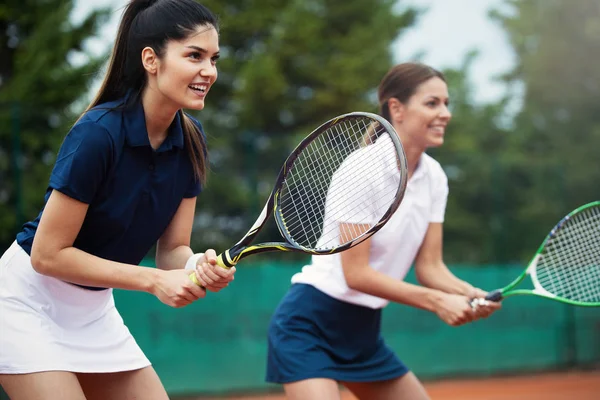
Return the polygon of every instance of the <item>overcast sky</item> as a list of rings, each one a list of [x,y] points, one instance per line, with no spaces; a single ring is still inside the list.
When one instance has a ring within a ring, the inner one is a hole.
[[[422,60],[437,68],[460,66],[466,53],[471,50],[479,50],[479,55],[474,63],[471,73],[471,79],[475,86],[475,96],[478,101],[485,102],[494,100],[503,94],[503,86],[495,81],[496,76],[510,69],[515,60],[503,30],[494,22],[488,18],[489,9],[503,7],[504,0],[399,0],[399,8],[413,6],[427,9],[414,26],[398,39],[392,46],[397,62],[410,60],[419,54],[423,54]],[[110,6],[114,11],[111,21],[102,29],[102,39],[91,42],[89,47],[98,49],[107,47],[114,38],[122,7],[128,0],[77,0],[74,18],[78,21],[94,7]]]

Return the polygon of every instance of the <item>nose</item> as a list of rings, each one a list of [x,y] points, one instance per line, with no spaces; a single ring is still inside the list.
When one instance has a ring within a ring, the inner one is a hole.
[[[202,63],[200,71],[200,75],[203,77],[211,78],[216,77],[217,73],[217,68],[215,63],[211,60],[207,60],[207,61]]]
[[[452,114],[449,109],[448,106],[444,105],[442,105],[442,108],[439,115],[440,118],[448,120],[452,117]]]

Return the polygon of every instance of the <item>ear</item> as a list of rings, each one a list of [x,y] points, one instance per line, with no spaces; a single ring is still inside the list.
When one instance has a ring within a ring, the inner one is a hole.
[[[154,50],[150,47],[146,47],[142,50],[141,57],[143,66],[146,71],[151,74],[155,74],[158,69],[158,58]]]
[[[392,97],[388,101],[388,105],[391,119],[395,122],[401,123],[404,117],[405,105],[397,99]]]

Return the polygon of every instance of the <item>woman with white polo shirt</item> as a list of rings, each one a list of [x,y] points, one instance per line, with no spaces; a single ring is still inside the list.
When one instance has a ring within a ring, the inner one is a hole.
[[[343,253],[311,257],[313,261],[292,278],[292,286],[275,311],[270,324],[267,381],[283,384],[289,400],[339,399],[338,382],[345,386],[361,399],[386,399],[425,400],[429,398],[420,382],[385,344],[380,334],[381,310],[391,301],[435,312],[444,323],[456,326],[487,316],[500,307],[497,303],[471,308],[470,298],[484,297],[486,293],[455,277],[444,264],[442,256],[442,227],[448,193],[447,177],[439,163],[425,153],[428,148],[442,146],[446,127],[452,115],[448,109],[448,89],[442,73],[426,65],[415,63],[403,63],[392,68],[383,79],[379,87],[380,114],[393,124],[404,146],[408,162],[409,179],[404,199],[396,213],[382,229],[360,245]],[[402,281],[413,263],[421,287]],[[353,221],[345,221],[339,215],[340,230],[351,229]],[[377,146],[377,138],[370,139]]]

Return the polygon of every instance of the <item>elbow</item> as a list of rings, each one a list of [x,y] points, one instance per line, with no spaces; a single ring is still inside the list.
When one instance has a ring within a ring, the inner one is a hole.
[[[426,287],[430,287],[433,279],[434,281],[434,275],[438,272],[433,268],[433,264],[430,262],[416,262],[414,267],[415,273],[415,277],[418,283],[422,286]]]
[[[38,273],[44,275],[52,275],[53,265],[52,258],[42,252],[38,250],[34,247],[31,252],[31,256],[30,258],[33,269]]]
[[[418,283],[423,286],[427,286],[427,278],[422,273],[416,272],[415,275],[415,277]]]
[[[417,281],[421,286],[426,287],[430,287],[431,285],[431,280],[427,274],[423,273],[416,272],[415,276]]]
[[[362,274],[357,271],[348,271],[344,270],[344,275],[346,282],[346,284],[350,289],[358,291],[362,291],[361,289],[363,285],[364,281],[364,279],[362,279]]]
[[[169,264],[168,259],[163,252],[157,252],[155,259],[155,267],[158,269],[165,270],[174,269],[169,267]]]

